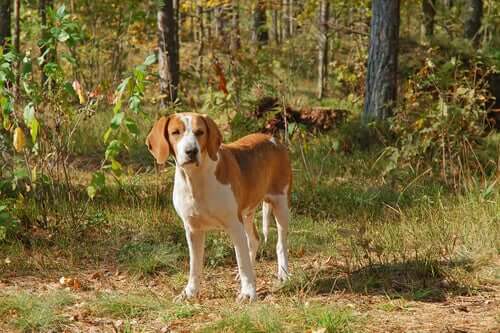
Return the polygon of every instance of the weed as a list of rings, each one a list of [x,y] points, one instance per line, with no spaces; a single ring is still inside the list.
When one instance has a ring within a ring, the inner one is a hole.
[[[4,294],[0,296],[0,317],[11,318],[7,320],[21,331],[44,331],[57,329],[61,329],[68,320],[60,312],[63,307],[73,304],[75,300],[73,296],[67,292],[63,291],[58,291],[44,295],[35,295],[25,292],[14,295]]]

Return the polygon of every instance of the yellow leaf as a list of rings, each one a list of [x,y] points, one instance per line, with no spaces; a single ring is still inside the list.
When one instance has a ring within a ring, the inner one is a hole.
[[[84,92],[79,81],[75,80],[72,85],[79,98],[79,101],[81,105],[85,104],[86,102],[86,100]]]
[[[17,152],[21,152],[24,149],[25,145],[26,142],[25,137],[23,130],[19,127],[17,127],[14,132],[13,143],[14,147]]]

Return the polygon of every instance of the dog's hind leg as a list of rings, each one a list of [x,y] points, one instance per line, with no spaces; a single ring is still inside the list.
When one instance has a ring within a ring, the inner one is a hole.
[[[255,268],[256,258],[257,253],[259,245],[259,236],[256,228],[254,223],[255,211],[256,210],[252,210],[251,212],[247,214],[244,218],[244,225],[247,238],[251,262],[253,267]]]
[[[279,280],[284,281],[288,279],[288,251],[287,240],[288,236],[289,214],[288,198],[287,194],[283,194],[285,195],[273,196],[272,201],[273,212],[277,225],[277,232],[278,236],[276,248],[277,256],[278,271],[277,275]]]

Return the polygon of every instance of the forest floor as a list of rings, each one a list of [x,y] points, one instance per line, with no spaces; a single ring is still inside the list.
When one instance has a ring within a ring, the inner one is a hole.
[[[234,281],[234,267],[224,267],[208,270],[199,301],[182,304],[172,304],[172,297],[180,291],[182,278],[160,274],[153,277],[139,278],[112,266],[78,270],[72,274],[65,272],[24,276],[12,276],[4,275],[0,281],[0,311],[11,303],[19,303],[6,313],[10,319],[0,325],[0,331],[51,329],[68,332],[188,332],[192,331],[261,332],[460,332],[497,332],[500,327],[500,289],[498,285],[486,285],[472,295],[447,295],[439,300],[417,300],[403,296],[395,298],[372,290],[365,293],[340,290],[311,296],[303,295],[284,295],[274,290],[273,262],[258,262],[257,272],[259,300],[252,304],[238,304],[233,300],[238,290],[238,283]],[[298,259],[293,258],[293,266],[307,267],[312,262],[325,261],[331,258],[305,257]]]
[[[335,135],[324,135],[291,145],[294,175],[289,243],[291,279],[283,285],[276,285],[275,227],[271,226],[269,241],[260,247],[256,271],[258,300],[250,305],[235,302],[239,284],[235,281],[236,263],[228,237],[218,232],[207,237],[204,280],[200,300],[176,305],[173,300],[187,282],[188,258],[183,228],[173,209],[170,197],[174,169],[168,166],[157,174],[151,169],[152,161],[144,147],[134,156],[143,163],[129,169],[119,185],[107,178],[109,187],[92,200],[88,199],[85,189],[92,175],[91,158],[75,159],[71,166],[72,188],[53,188],[54,200],[41,202],[26,196],[9,199],[25,230],[15,238],[0,244],[0,332],[42,331],[94,332],[386,332],[498,332],[500,328],[500,195],[494,182],[459,193],[448,190],[433,178],[411,175],[398,180],[381,177],[374,163],[380,150],[335,151]],[[498,147],[498,136],[492,140],[492,147]]]

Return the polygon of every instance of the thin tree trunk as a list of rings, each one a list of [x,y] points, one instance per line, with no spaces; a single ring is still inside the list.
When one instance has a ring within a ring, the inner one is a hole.
[[[290,27],[289,18],[289,0],[283,0],[282,3],[282,41],[283,41],[289,38],[289,25]]]
[[[400,0],[379,0],[377,1],[372,1],[372,14],[370,40],[365,91],[365,101],[363,118],[365,123],[374,120],[379,120],[384,119],[391,115],[397,99],[397,80],[399,35],[400,13]]]
[[[212,21],[212,10],[204,10],[206,18],[206,24],[204,25],[206,29],[206,36],[207,40],[211,40],[212,38]]]
[[[269,38],[267,25],[266,21],[266,7],[265,0],[258,0],[255,6],[253,13],[253,23],[252,40],[257,43],[262,45],[267,43]]]
[[[46,40],[48,36],[47,15],[47,9],[53,7],[53,0],[39,0],[39,14],[41,22],[41,36],[42,40]],[[40,54],[43,58],[42,63],[40,64],[42,72],[41,75],[41,84],[43,85],[47,82],[47,77],[44,71],[45,65],[55,60],[55,50],[49,50],[46,45],[40,45]]]
[[[329,0],[321,0],[319,6],[319,28],[318,51],[319,49],[318,58],[318,99],[322,99],[324,95],[325,85],[327,76],[328,54],[328,32],[329,10]]]
[[[239,17],[239,0],[233,0],[232,3],[232,24],[231,22],[232,27],[231,32],[232,30],[231,37],[231,50],[234,54],[236,52],[241,48],[240,39]]]
[[[481,22],[483,15],[483,0],[468,0],[466,4],[466,17],[464,29],[464,34],[465,38],[473,41],[474,45],[477,45],[480,39],[479,36],[479,31],[481,26]]]
[[[224,8],[222,5],[215,8],[215,13],[214,11],[215,17],[215,25],[214,34],[215,38],[219,40],[223,40],[225,36],[224,35]]]
[[[272,9],[272,33],[272,38],[276,44],[277,46],[280,42],[279,35],[278,16],[278,10],[276,9]]]
[[[11,40],[11,14],[12,0],[0,0],[0,48],[5,50],[8,42]]]
[[[288,13],[289,31],[289,36],[292,37],[294,36],[295,32],[294,11],[295,13],[294,0],[288,0]]]
[[[422,0],[422,15],[423,15],[421,27],[421,40],[423,43],[427,43],[433,38],[434,32],[435,21],[436,9],[436,0]]]
[[[158,12],[158,16],[159,50],[159,66],[160,88],[160,92],[164,97],[161,98],[161,106],[164,107],[177,101],[179,80],[179,60],[178,37],[177,15],[174,9],[173,0],[163,0]]]
[[[198,51],[198,71],[200,78],[202,77],[203,73],[203,63],[204,41],[205,39],[204,34],[203,13],[202,3],[201,0],[199,0],[196,8],[197,20],[198,20],[197,24],[199,33],[198,36],[198,44],[199,42]]]
[[[21,0],[14,0],[14,18],[15,24],[14,28],[13,43],[16,54],[20,54],[20,16],[21,4]],[[16,83],[14,89],[14,95],[17,99],[19,93],[20,81],[20,61],[16,61]]]

